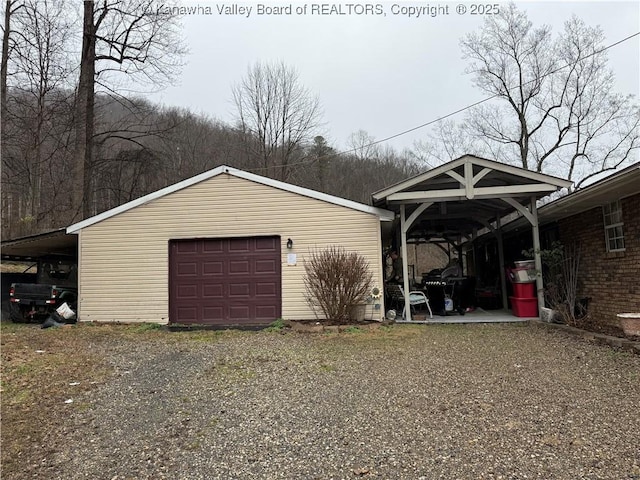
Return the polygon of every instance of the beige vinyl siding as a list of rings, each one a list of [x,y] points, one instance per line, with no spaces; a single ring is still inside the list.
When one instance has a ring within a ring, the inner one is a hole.
[[[170,239],[209,237],[280,236],[282,248],[282,312],[285,319],[311,319],[316,318],[304,299],[304,258],[311,249],[337,245],[364,255],[370,263],[375,285],[382,287],[380,220],[377,216],[225,174],[221,174],[84,228],[80,232],[80,284],[79,314],[81,321],[168,322],[168,243]],[[297,253],[297,266],[287,265],[287,253]],[[288,237],[295,243],[292,251],[285,249]],[[376,315],[382,316],[383,308]]]

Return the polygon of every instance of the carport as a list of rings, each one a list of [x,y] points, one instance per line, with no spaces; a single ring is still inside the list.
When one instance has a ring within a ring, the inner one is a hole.
[[[1,256],[3,262],[13,261],[34,264],[46,258],[65,258],[77,263],[77,236],[67,234],[66,229],[62,228],[38,234],[1,241]],[[0,285],[1,289],[1,299],[3,308],[8,308],[10,285],[15,282],[33,283],[37,282],[36,273],[18,273],[8,272],[2,274]]]
[[[62,228],[47,232],[13,239],[5,240],[1,242],[2,256],[2,260],[34,260],[42,257],[53,256],[58,256],[77,257],[77,235],[66,234],[66,228]]]
[[[507,296],[505,266],[501,227],[506,219],[521,214],[532,226],[538,310],[544,306],[544,299],[537,208],[536,203],[542,197],[571,185],[570,181],[470,155],[466,155],[372,194],[373,205],[393,211],[399,221],[399,232],[401,255],[403,264],[405,303],[409,304],[410,285],[408,272],[407,243],[419,241],[446,241],[460,251],[473,248],[473,242],[484,229],[493,233],[497,240],[499,257],[500,285],[502,293],[503,308],[507,310]],[[411,321],[411,311],[407,309],[406,321]]]

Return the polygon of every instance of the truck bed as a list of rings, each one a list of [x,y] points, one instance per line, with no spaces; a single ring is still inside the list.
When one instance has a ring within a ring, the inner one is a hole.
[[[27,303],[33,301],[44,301],[52,298],[52,291],[56,286],[44,284],[17,283],[13,285],[14,291],[13,297],[21,300],[21,303]]]

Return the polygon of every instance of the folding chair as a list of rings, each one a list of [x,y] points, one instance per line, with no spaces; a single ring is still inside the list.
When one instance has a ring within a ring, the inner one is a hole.
[[[387,291],[391,299],[395,306],[403,306],[402,315],[403,320],[406,315],[406,308],[403,287],[395,284],[387,285]],[[409,293],[410,303],[410,307],[413,313],[415,311],[414,307],[421,305],[426,305],[429,311],[430,317],[433,318],[432,310],[428,299],[424,292],[420,291],[412,291]]]

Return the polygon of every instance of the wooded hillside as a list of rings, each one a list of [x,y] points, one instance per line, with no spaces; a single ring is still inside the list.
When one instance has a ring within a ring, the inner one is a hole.
[[[0,78],[2,239],[15,238],[66,226],[222,164],[368,204],[371,193],[414,174],[468,153],[568,179],[578,188],[602,174],[636,162],[640,148],[640,106],[635,96],[617,92],[614,72],[608,67],[607,50],[636,36],[607,45],[602,30],[573,16],[557,34],[548,25],[534,26],[525,12],[512,3],[484,21],[480,28],[461,37],[461,49],[475,86],[487,96],[481,101],[388,138],[393,138],[433,124],[431,134],[401,153],[382,145],[356,125],[344,151],[340,152],[322,136],[332,130],[324,121],[319,97],[302,85],[298,70],[281,62],[268,63],[257,59],[229,90],[207,93],[231,100],[236,112],[226,123],[185,109],[155,105],[142,95],[175,83],[188,57],[181,33],[180,15],[173,15],[170,8],[157,8],[157,0],[119,0],[74,2],[70,0],[5,0]],[[461,121],[442,121],[456,113],[465,113]]]
[[[162,108],[142,99],[127,99],[98,95],[96,103],[96,125],[90,193],[90,213],[94,215],[225,163],[260,175],[278,177],[267,172],[255,149],[247,148],[246,135],[239,128],[178,108]],[[76,215],[73,205],[72,187],[73,137],[74,133],[73,92],[55,89],[40,99],[30,92],[8,89],[8,113],[3,134],[2,169],[2,238],[7,239],[36,233],[70,225]],[[368,204],[371,193],[417,172],[417,163],[389,148],[384,151],[372,149],[368,157],[354,153],[340,155],[318,135],[310,142],[304,142],[292,153],[288,182]]]

